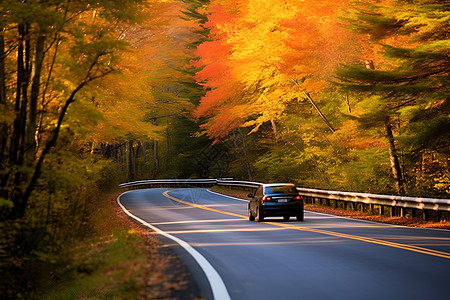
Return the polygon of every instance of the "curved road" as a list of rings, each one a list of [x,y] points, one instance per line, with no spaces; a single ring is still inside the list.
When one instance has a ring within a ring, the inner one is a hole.
[[[450,231],[402,227],[338,217],[312,212],[305,212],[305,222],[290,221],[285,223],[281,218],[269,218],[263,223],[247,221],[247,201],[212,193],[205,189],[145,189],[126,192],[117,199],[124,210],[142,223],[167,236],[162,238],[169,244],[181,243],[182,247],[177,247],[177,251],[197,279],[204,298],[209,299],[402,299],[446,299],[450,293]]]

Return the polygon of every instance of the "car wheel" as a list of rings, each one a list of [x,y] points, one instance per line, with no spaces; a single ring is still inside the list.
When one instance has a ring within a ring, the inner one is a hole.
[[[254,221],[255,219],[255,218],[252,213],[250,208],[248,208],[248,217],[249,221]]]
[[[263,222],[264,220],[264,216],[262,215],[261,214],[259,207],[257,207],[256,216],[256,221],[259,222]]]
[[[290,216],[288,215],[284,215],[286,216],[283,216],[284,221],[289,221],[290,220]]]
[[[296,219],[298,220],[296,221],[304,221],[304,212],[303,211],[298,215],[297,215]]]

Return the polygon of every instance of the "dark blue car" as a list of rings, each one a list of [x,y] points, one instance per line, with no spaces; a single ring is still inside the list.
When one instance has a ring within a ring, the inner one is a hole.
[[[294,185],[289,183],[274,183],[272,184],[263,184],[256,190],[254,194],[249,194],[250,201],[248,205],[248,212],[249,220],[261,222],[267,217],[278,216],[282,216],[285,221],[289,220],[291,216],[295,216],[298,221],[304,221],[304,213],[302,197],[298,193]]]

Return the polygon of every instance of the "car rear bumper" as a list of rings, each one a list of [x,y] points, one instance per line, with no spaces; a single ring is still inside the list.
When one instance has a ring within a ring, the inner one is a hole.
[[[303,206],[298,204],[294,205],[288,205],[270,204],[266,204],[262,206],[264,216],[283,216],[288,215],[295,216],[303,213]]]

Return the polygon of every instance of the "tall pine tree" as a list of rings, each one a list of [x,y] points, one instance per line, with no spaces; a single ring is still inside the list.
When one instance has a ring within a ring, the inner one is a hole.
[[[360,122],[368,126],[383,126],[388,140],[393,175],[398,193],[402,194],[405,190],[405,183],[402,174],[406,171],[399,168],[398,145],[404,150],[411,163],[407,186],[418,189],[421,185],[449,193],[450,189],[450,176],[448,172],[448,161],[450,157],[450,127],[449,84],[450,60],[449,21],[450,17],[448,1],[436,0],[414,0],[412,1],[396,1],[390,5],[381,6],[366,3],[360,4],[348,14],[349,27],[367,38],[369,49],[362,58],[363,62],[358,65],[346,65],[337,72],[340,86],[344,89],[363,95],[377,95],[376,99],[380,101],[377,107],[360,118]],[[433,178],[426,184],[420,182],[425,178]]]

